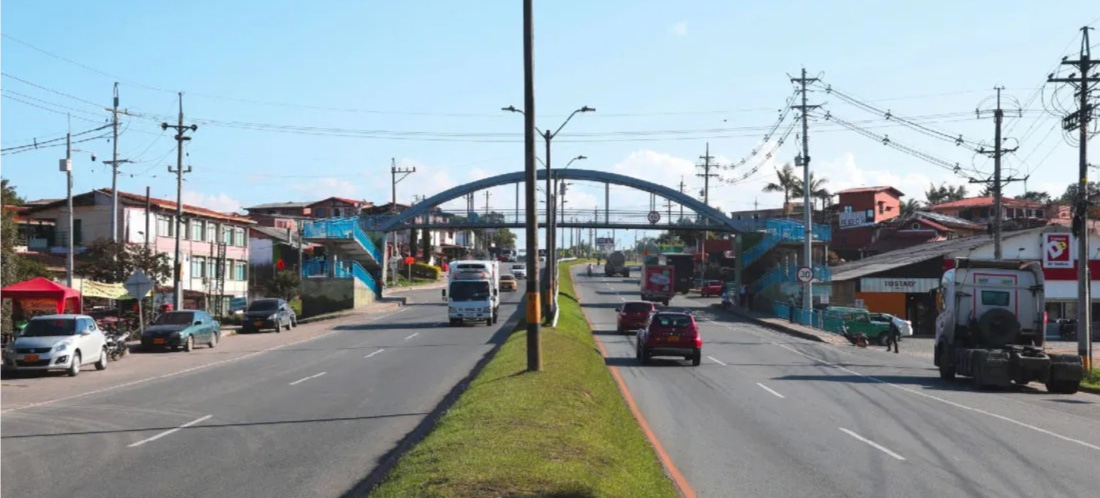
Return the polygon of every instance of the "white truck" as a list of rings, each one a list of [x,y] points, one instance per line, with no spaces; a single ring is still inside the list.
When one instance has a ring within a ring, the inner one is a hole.
[[[959,375],[971,377],[976,388],[1022,385],[1035,381],[1044,383],[1049,392],[1071,394],[1077,392],[1084,373],[1082,361],[1077,355],[1049,354],[1044,350],[1045,318],[1044,277],[1037,261],[1006,260],[996,261],[958,258],[954,269],[947,270],[942,277],[941,287],[933,291],[937,298],[936,342],[933,361],[943,379],[950,380]]]
[[[448,285],[443,291],[443,296],[447,301],[449,322],[450,326],[457,326],[469,321],[479,322],[484,321],[488,326],[496,323],[499,317],[499,305],[500,301],[499,288],[500,267],[498,261],[459,261],[451,265]]]

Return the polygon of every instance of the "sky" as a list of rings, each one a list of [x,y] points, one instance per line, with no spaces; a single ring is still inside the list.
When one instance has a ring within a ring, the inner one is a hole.
[[[65,197],[65,179],[56,167],[65,147],[45,147],[14,153],[19,147],[97,128],[109,121],[113,83],[118,82],[123,115],[119,142],[120,190],[174,199],[176,143],[160,122],[175,122],[181,91],[186,123],[199,125],[186,147],[183,201],[227,212],[266,202],[319,200],[334,195],[382,203],[390,201],[390,161],[417,171],[397,186],[398,202],[408,202],[467,182],[523,169],[523,117],[500,108],[523,105],[522,1],[287,1],[95,2],[11,0],[0,6],[0,144],[0,173],[28,199]],[[994,124],[988,112],[977,118],[975,109],[993,109],[994,86],[1003,86],[1006,145],[1019,147],[1003,161],[1007,175],[1030,176],[1025,188],[1060,195],[1077,176],[1077,151],[1057,127],[1071,91],[1044,82],[1064,55],[1077,56],[1082,26],[1100,22],[1100,6],[1093,1],[878,2],[564,0],[534,2],[536,125],[553,130],[575,109],[588,105],[597,111],[576,116],[553,142],[554,166],[584,154],[570,167],[617,172],[699,195],[703,183],[698,165],[708,146],[719,178],[712,179],[709,203],[726,211],[780,207],[783,194],[762,192],[777,167],[799,154],[800,125],[780,146],[777,133],[763,141],[795,90],[790,81],[803,67],[821,82],[806,95],[810,104],[822,104],[809,118],[811,170],[833,191],[860,186],[892,185],[918,201],[931,183],[961,184],[992,171],[992,161],[972,149],[992,146]],[[92,131],[74,154],[74,192],[110,187],[111,142]],[[567,193],[567,210],[603,209],[604,185],[576,182]],[[647,212],[650,196],[627,187],[611,186],[611,208]],[[927,134],[843,100],[830,87],[874,108],[936,130]],[[491,189],[489,209],[510,210],[516,201],[513,185]],[[884,145],[881,136],[942,161],[936,164]],[[835,117],[879,136],[870,138],[840,126]],[[1026,185],[1013,182],[1004,192],[1018,196]],[[969,148],[942,138],[962,135]],[[795,123],[791,112],[778,130]],[[464,208],[461,199],[443,208]]]

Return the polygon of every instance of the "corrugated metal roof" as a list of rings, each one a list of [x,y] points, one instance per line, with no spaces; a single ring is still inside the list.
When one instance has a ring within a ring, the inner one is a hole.
[[[285,209],[294,208],[303,208],[310,205],[312,202],[275,202],[271,203],[266,203],[244,208],[249,211],[261,209],[276,209],[281,208]]]
[[[977,229],[983,228],[983,227],[969,220],[951,216],[940,213],[924,211],[919,211],[916,213],[919,217],[927,218],[943,225],[954,226],[971,227]]]
[[[967,252],[992,243],[992,239],[987,234],[937,242],[931,242],[911,247],[888,252],[834,267],[832,271],[831,281],[844,281],[862,277],[893,269],[902,267],[959,252]],[[1041,227],[1033,229],[1011,232],[1003,234],[1005,239],[1042,231]]]

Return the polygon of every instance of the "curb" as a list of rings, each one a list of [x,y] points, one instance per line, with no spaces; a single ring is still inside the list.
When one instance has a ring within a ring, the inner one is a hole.
[[[770,322],[738,311],[722,309],[719,304],[719,309],[724,312],[730,314],[746,319],[750,320],[758,325],[766,327],[779,332],[813,341],[829,344],[832,344],[816,334],[804,332],[784,326],[785,325]]]

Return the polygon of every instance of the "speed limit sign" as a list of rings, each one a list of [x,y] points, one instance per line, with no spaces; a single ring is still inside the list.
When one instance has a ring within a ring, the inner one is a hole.
[[[654,210],[655,211],[650,211],[647,216],[647,220],[652,224],[657,224],[655,223],[659,222],[661,217],[659,212]]]
[[[797,271],[797,278],[800,282],[804,283],[811,282],[814,276],[812,268],[805,266],[801,266]]]

